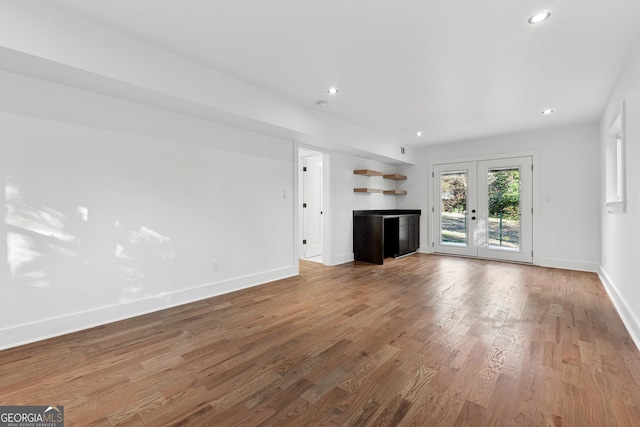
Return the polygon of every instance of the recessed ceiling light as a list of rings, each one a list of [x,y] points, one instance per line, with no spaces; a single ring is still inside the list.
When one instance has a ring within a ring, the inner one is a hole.
[[[423,136],[424,132],[422,131],[419,131],[415,132],[415,135],[419,137],[422,136]]]
[[[316,102],[316,106],[321,108],[326,106],[327,104],[327,102],[322,100]]]
[[[330,87],[327,91],[328,93],[332,95],[336,95],[339,91],[336,87]]]
[[[557,110],[555,109],[546,109],[541,113],[544,115],[549,115],[555,112]]]
[[[550,17],[550,12],[548,11],[545,11],[537,13],[536,14],[529,18],[528,22],[531,24],[537,24],[542,22],[546,20]]]

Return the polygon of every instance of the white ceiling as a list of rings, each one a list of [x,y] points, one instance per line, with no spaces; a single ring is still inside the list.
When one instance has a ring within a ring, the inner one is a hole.
[[[323,112],[364,127],[408,146],[445,142],[597,121],[627,56],[640,37],[640,0],[452,0],[448,1],[404,0],[38,0],[42,4],[105,27],[220,71],[312,108],[320,99],[329,102]],[[545,8],[552,12],[550,20],[535,26],[526,21],[532,14]],[[337,96],[327,95],[326,89],[334,84],[341,90]],[[556,108],[554,115],[542,116],[542,109]],[[415,137],[416,130],[424,130],[424,137]]]

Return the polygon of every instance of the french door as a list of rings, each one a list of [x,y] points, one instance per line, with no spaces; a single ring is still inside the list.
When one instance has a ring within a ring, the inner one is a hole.
[[[433,252],[521,262],[532,262],[532,161],[530,156],[473,162],[442,164],[435,165],[433,170],[434,186]]]

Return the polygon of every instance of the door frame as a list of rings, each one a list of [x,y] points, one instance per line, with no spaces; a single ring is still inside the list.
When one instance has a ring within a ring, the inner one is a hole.
[[[428,223],[427,240],[428,244],[427,253],[434,253],[435,239],[438,237],[434,231],[435,209],[433,190],[435,187],[435,178],[433,175],[435,165],[441,164],[474,162],[508,159],[509,158],[531,156],[533,166],[532,175],[532,206],[533,210],[532,223],[532,249],[533,253],[532,260],[532,265],[540,265],[541,234],[536,231],[540,229],[541,224],[540,205],[539,173],[540,169],[539,162],[539,155],[538,151],[519,151],[521,152],[498,153],[499,154],[451,158],[443,158],[436,160],[428,161],[427,184],[427,205]]]

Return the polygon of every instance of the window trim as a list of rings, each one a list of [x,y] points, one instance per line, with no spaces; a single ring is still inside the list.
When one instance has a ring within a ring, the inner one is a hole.
[[[605,136],[605,204],[609,213],[622,213],[626,212],[626,186],[625,131],[625,103],[623,100],[619,113],[616,115]]]

